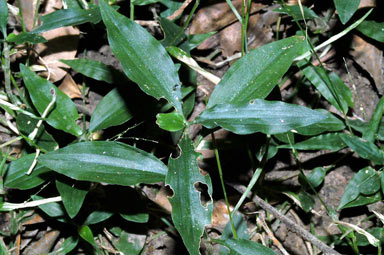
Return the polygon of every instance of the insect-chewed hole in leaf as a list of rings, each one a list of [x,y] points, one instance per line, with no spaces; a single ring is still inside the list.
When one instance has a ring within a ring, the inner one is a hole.
[[[174,192],[170,185],[166,185],[162,188],[162,191],[168,198],[172,198],[174,196]]]
[[[208,192],[208,186],[205,184],[200,182],[196,182],[194,185],[195,189],[200,193],[200,200],[201,204],[203,207],[207,207],[207,204],[212,201],[212,199]]]
[[[180,157],[180,156],[182,152],[179,146],[176,146],[175,150],[172,152],[171,157],[171,158],[176,159],[179,157]]]

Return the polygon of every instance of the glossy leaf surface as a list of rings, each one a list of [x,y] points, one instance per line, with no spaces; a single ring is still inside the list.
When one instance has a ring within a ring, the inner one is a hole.
[[[69,66],[76,71],[86,76],[99,81],[104,81],[111,84],[121,84],[127,81],[126,77],[120,72],[113,67],[105,64],[101,62],[90,59],[80,58],[82,59],[68,60],[60,60]]]
[[[5,38],[6,34],[6,29],[8,21],[8,10],[7,1],[5,0],[0,0],[0,30]]]
[[[44,24],[32,31],[32,33],[40,33],[57,28],[62,27],[69,26],[73,26],[83,24],[89,22],[95,24],[101,21],[100,11],[99,8],[95,6],[91,8],[86,10],[80,9],[64,9],[55,11],[40,18],[43,23]]]
[[[29,43],[33,44],[42,43],[44,43],[48,41],[43,37],[37,34],[29,33],[25,32],[21,32],[21,33],[16,35],[12,33],[9,35],[8,36],[6,40],[9,42],[12,42],[18,44]]]
[[[65,208],[70,218],[74,218],[80,210],[86,195],[89,187],[88,183],[83,183],[71,180],[72,179],[64,179],[56,180],[56,187],[62,199]]]
[[[317,135],[327,131],[331,132],[343,130],[345,127],[344,123],[336,117],[331,113],[327,111],[320,109],[319,109],[315,111],[317,111],[323,113],[326,117],[326,119],[311,125],[295,129],[299,134],[311,136],[312,135]]]
[[[151,183],[163,181],[167,171],[167,167],[158,159],[152,155],[139,149],[126,145],[114,142],[103,141],[97,142],[87,142],[72,144],[56,151],[50,152],[39,157],[39,162],[57,172],[76,180],[103,182],[111,184],[127,185],[134,185],[140,183]]]
[[[144,92],[158,99],[164,98],[172,104],[180,114],[182,112],[180,86],[180,82],[176,68],[170,57],[162,45],[143,28],[137,24],[117,12],[104,1],[100,1],[100,8],[103,21],[107,28],[109,43],[114,54],[120,62],[124,71],[128,78],[137,83]]]
[[[367,168],[362,169],[357,173],[356,173],[352,179],[348,184],[345,189],[338,208],[339,210],[344,208],[344,206],[353,201],[357,198],[359,194],[363,194],[368,195],[372,194],[376,192],[380,189],[380,179],[378,173],[374,169],[370,167],[365,167]]]
[[[200,239],[204,230],[205,226],[211,223],[211,218],[213,207],[211,200],[207,205],[202,205],[201,200],[200,193],[196,188],[198,184],[207,186],[209,197],[212,193],[212,185],[209,175],[203,176],[199,171],[197,163],[197,153],[195,153],[192,142],[188,136],[184,136],[179,143],[179,147],[181,151],[181,155],[175,159],[170,158],[168,165],[169,169],[166,179],[166,185],[169,185],[173,192],[173,196],[169,200],[172,206],[172,219],[175,226],[181,236],[186,247],[191,255],[199,255]]]
[[[327,150],[336,151],[341,149],[347,146],[340,137],[338,133],[327,133],[329,134],[325,134],[313,137],[301,142],[293,144],[292,148],[299,150]],[[291,148],[291,145],[287,144],[288,145],[282,145],[278,147],[280,148]]]
[[[5,177],[5,186],[9,188],[22,189],[20,190],[30,189],[35,187],[45,182],[52,173],[50,169],[39,163],[37,165],[34,169],[30,176],[26,174],[33,161],[35,157],[35,153],[31,154],[25,155],[10,164]]]
[[[210,108],[217,104],[245,102],[257,98],[264,99],[272,90],[291,65],[294,59],[300,55],[303,44],[303,37],[296,37],[296,36],[274,42],[268,44],[251,51],[246,55],[234,63],[225,74],[220,82],[215,88],[206,107]]]
[[[76,125],[76,121],[79,117],[76,107],[69,97],[60,90],[50,82],[42,78],[33,72],[27,67],[21,63],[20,70],[25,84],[27,88],[33,103],[39,113],[42,114],[52,100],[53,96],[50,90],[54,90],[56,94],[56,100],[53,109],[49,113],[47,117],[47,123],[53,127],[77,136],[81,135],[82,131],[80,127]]]
[[[363,21],[357,28],[360,32],[369,37],[380,42],[384,42],[384,22],[377,22],[370,20],[371,21],[366,20],[368,21]]]
[[[127,105],[125,99],[121,95],[118,89],[113,89],[100,101],[92,114],[90,122],[89,131],[91,132],[122,124],[128,121],[133,117]]]
[[[174,113],[157,114],[156,119],[157,117],[156,123],[159,127],[165,130],[170,131],[172,132],[181,130],[184,128],[185,124],[185,120],[183,116],[176,112],[172,112]]]
[[[380,165],[384,165],[384,153],[374,144],[372,142],[366,141],[358,137],[346,134],[340,134],[341,139],[354,151],[361,157],[372,161],[376,164]]]
[[[260,99],[257,99],[250,102],[231,104],[220,104],[206,110],[196,119],[196,122],[200,123],[209,128],[213,128],[220,126],[228,130],[237,134],[249,134],[257,132],[261,132],[267,134],[273,134],[282,133],[305,126],[307,126],[323,120],[327,117],[324,114],[299,105],[289,104],[277,101],[268,101]]]

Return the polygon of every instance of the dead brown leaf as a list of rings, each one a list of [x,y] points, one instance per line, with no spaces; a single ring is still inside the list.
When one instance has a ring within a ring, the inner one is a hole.
[[[357,35],[354,35],[353,40],[353,49],[350,54],[353,56],[355,61],[365,70],[368,72],[374,81],[377,89],[382,95],[383,91],[383,81],[384,83],[383,76],[383,52],[375,46],[365,41],[364,39]]]
[[[75,98],[82,98],[82,94],[77,84],[73,79],[70,74],[66,74],[65,77],[61,83],[58,88],[62,91],[68,96],[72,99]]]

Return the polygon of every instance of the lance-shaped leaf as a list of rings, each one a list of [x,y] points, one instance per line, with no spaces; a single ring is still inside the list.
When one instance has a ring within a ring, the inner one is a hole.
[[[167,172],[167,167],[161,161],[151,154],[131,146],[109,141],[100,141],[96,142],[87,142],[72,144],[56,151],[50,152],[39,157],[39,162],[57,172],[64,175],[77,180],[100,182],[122,185],[134,185],[140,183],[151,183],[163,181]]]
[[[326,119],[311,125],[299,128],[296,130],[299,134],[311,136],[320,134],[327,131],[331,132],[343,130],[345,127],[344,123],[339,119],[336,117],[331,113],[323,109],[317,109],[316,111],[323,113],[326,117]]]
[[[79,182],[66,178],[61,178],[58,180],[56,180],[56,187],[62,199],[65,208],[70,218],[74,218],[80,210],[84,200],[89,188],[89,182]]]
[[[384,22],[376,22],[372,20],[363,21],[357,28],[360,32],[369,37],[380,42],[384,42]]]
[[[100,11],[97,6],[94,6],[89,9],[85,10],[81,9],[64,9],[53,12],[44,16],[40,18],[43,23],[44,24],[32,31],[32,33],[40,33],[57,28],[62,27],[69,26],[73,26],[83,24],[89,22],[95,24],[101,21]]]
[[[104,129],[112,126],[116,126],[125,123],[133,117],[129,110],[125,100],[120,94],[119,89],[113,89],[100,101],[92,114],[90,122],[89,131],[92,132],[96,130]]]
[[[181,155],[175,159],[170,159],[168,164],[169,170],[166,179],[166,184],[170,186],[173,191],[173,196],[169,199],[172,206],[172,218],[175,226],[181,236],[186,247],[191,255],[198,255],[199,253],[200,240],[205,226],[211,223],[211,218],[213,207],[211,202],[204,206],[201,202],[200,192],[196,189],[199,184],[208,185],[208,192],[211,197],[212,191],[212,185],[209,175],[203,176],[199,171],[197,163],[197,153],[195,153],[192,142],[186,134],[180,142],[179,145],[181,151]]]
[[[288,144],[284,145],[278,146],[278,148],[289,148],[293,147],[294,149],[301,150],[327,150],[336,151],[346,147],[346,145],[340,137],[340,133],[327,133],[329,134],[325,134],[313,137],[301,142],[297,143],[292,146]]]
[[[45,38],[37,34],[30,33],[24,32],[20,32],[22,33],[15,35],[17,34],[12,33],[9,35],[8,36],[6,40],[9,42],[12,42],[18,44],[22,44],[27,42],[32,44],[43,43],[48,42]]]
[[[33,162],[36,154],[27,154],[29,155],[24,155],[20,158],[10,164],[5,177],[5,187],[12,188],[24,190],[33,188],[40,185],[48,179],[54,173],[50,169],[39,163],[38,163],[33,172],[29,175],[26,174]]]
[[[111,84],[122,84],[127,81],[125,75],[111,66],[95,60],[80,58],[82,59],[66,60],[62,60],[60,61],[69,66],[76,71],[90,78],[100,81],[104,81]]]
[[[107,28],[109,43],[114,54],[120,62],[124,71],[128,78],[137,83],[144,92],[158,99],[164,98],[172,104],[180,114],[182,112],[181,101],[180,82],[176,68],[170,57],[162,45],[143,28],[139,25],[120,14],[111,7],[103,0],[100,3],[100,8],[103,21]]]
[[[205,110],[195,121],[209,128],[213,128],[220,126],[236,134],[249,134],[257,132],[261,132],[267,134],[275,134],[282,133],[319,122],[327,118],[326,116],[320,112],[302,106],[276,101],[268,101],[260,99],[256,99],[246,103],[226,104],[219,104]]]
[[[294,59],[300,55],[304,38],[295,36],[265,45],[250,52],[233,64],[216,87],[211,96],[207,106],[208,109],[217,104],[245,102],[255,98],[264,98],[269,94],[291,65]]]
[[[368,124],[364,130],[363,134],[363,138],[367,140],[367,141],[374,142],[375,140],[375,138],[379,130],[380,123],[384,112],[384,97],[381,97],[381,98],[376,106],[374,113],[372,115],[371,119]]]
[[[5,38],[6,34],[6,28],[8,21],[8,10],[7,1],[5,0],[0,0],[0,30]]]
[[[360,2],[360,0],[334,0],[334,3],[340,19],[343,24],[346,24],[357,10]]]
[[[80,127],[76,125],[76,121],[79,117],[75,104],[71,100],[70,98],[49,81],[42,78],[30,70],[29,68],[22,64],[20,64],[20,70],[32,101],[38,112],[42,115],[52,100],[53,95],[50,91],[54,90],[56,94],[56,98],[53,109],[49,113],[47,117],[47,123],[55,128],[77,136],[81,135],[82,131]]]
[[[354,151],[362,158],[370,160],[376,164],[380,165],[384,165],[384,155],[383,151],[378,148],[374,143],[367,141],[355,136],[346,134],[340,134],[341,139]]]

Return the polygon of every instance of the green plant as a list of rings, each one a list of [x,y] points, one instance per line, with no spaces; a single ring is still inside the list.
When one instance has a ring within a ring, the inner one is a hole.
[[[66,1],[70,8],[56,11],[41,18],[43,24],[32,31],[7,35],[8,11],[6,0],[0,0],[0,28],[3,35],[2,50],[2,65],[5,91],[1,95],[0,107],[16,121],[16,128],[3,119],[1,123],[12,129],[17,135],[15,139],[4,144],[2,148],[13,142],[24,140],[27,148],[18,160],[3,152],[0,167],[2,179],[1,188],[28,190],[29,202],[19,204],[2,201],[0,211],[19,211],[21,215],[13,219],[19,223],[20,217],[31,208],[37,207],[50,217],[68,226],[69,230],[62,247],[50,254],[67,254],[83,243],[96,254],[103,254],[104,248],[95,239],[92,226],[117,215],[130,222],[146,223],[153,214],[140,192],[141,184],[154,184],[162,181],[171,189],[172,221],[169,225],[180,235],[189,254],[198,254],[202,235],[209,243],[217,243],[228,249],[231,254],[275,254],[271,248],[252,241],[235,226],[235,213],[262,176],[265,164],[282,149],[291,149],[300,167],[301,190],[283,192],[308,214],[313,208],[317,195],[355,253],[359,253],[359,247],[367,245],[366,240],[381,253],[382,227],[366,231],[356,226],[340,221],[336,210],[326,205],[317,192],[327,173],[334,168],[315,168],[306,176],[301,166],[297,150],[325,150],[338,151],[347,147],[366,160],[366,166],[355,175],[346,188],[338,210],[370,204],[382,200],[384,176],[380,168],[384,163],[384,151],[378,146],[383,139],[382,117],[384,110],[384,99],[381,98],[369,122],[348,119],[348,113],[354,106],[352,93],[336,73],[327,71],[323,65],[314,66],[311,61],[311,55],[320,60],[317,51],[329,45],[356,27],[364,34],[382,43],[384,24],[365,20],[369,13],[356,20],[318,47],[312,45],[315,38],[309,38],[305,20],[320,18],[310,9],[301,5],[287,7],[283,1],[277,12],[291,16],[297,24],[297,34],[248,51],[246,33],[251,1],[243,2],[241,15],[231,6],[242,26],[242,57],[232,64],[221,79],[201,68],[190,55],[191,50],[212,34],[186,35],[185,29],[198,5],[197,0],[183,28],[160,16],[159,21],[165,34],[165,40],[159,41],[134,21],[135,7],[159,2],[168,7],[164,17],[180,9],[181,3],[169,0],[130,1],[130,20],[103,0],[97,6],[92,0],[87,9],[76,1]],[[112,67],[90,59],[61,60],[84,77],[117,86],[101,100],[90,118],[88,129],[78,124],[79,115],[75,103],[52,83],[33,72],[28,62],[20,63],[18,73],[10,67],[10,52],[18,45],[25,43],[29,46],[47,41],[39,34],[59,27],[80,25],[87,23],[105,25],[111,50],[121,64],[123,73]],[[217,144],[213,132],[220,128],[241,135],[261,133],[266,140],[259,152],[257,167],[246,191],[232,212],[229,208]],[[209,238],[204,229],[211,223],[213,206],[211,177],[199,171],[195,149],[207,133],[212,135],[221,181],[229,212],[231,231],[225,238],[215,239]],[[151,112],[150,122],[169,132],[173,142],[163,141],[166,153],[160,153],[162,160],[144,146],[119,142],[126,131],[99,141],[92,138],[96,132],[124,124],[145,114],[139,111],[142,106]],[[301,79],[313,84],[316,90],[339,114],[335,114],[325,109],[266,99],[281,81],[291,76],[290,69],[300,70]],[[195,87],[181,81],[178,71],[182,69],[195,70],[217,84],[206,105],[206,109],[194,120],[187,121],[194,107]],[[104,207],[87,210],[86,197],[98,189],[102,189],[109,186],[120,185],[129,198],[102,197],[111,209]],[[130,234],[123,227],[107,229],[121,239],[113,246],[125,254],[138,254],[143,247],[126,241]],[[357,9],[359,1],[334,0],[342,24],[349,22]],[[121,87],[136,85],[147,95],[160,101],[147,100],[131,105],[122,91]],[[307,232],[303,236],[324,252],[338,253]],[[62,148],[50,133],[52,129],[67,133],[71,137]],[[190,137],[190,126],[201,123],[204,127],[195,144]],[[258,200],[253,200],[289,226],[287,219]],[[46,185],[54,190],[54,197],[46,197]],[[208,198],[203,202],[200,187],[205,187]],[[185,64],[182,68],[173,62],[171,56]],[[7,245],[0,243],[0,249],[5,254]],[[19,88],[16,78],[21,78],[23,87]],[[18,230],[13,230],[9,237],[13,239]],[[295,137],[300,137],[302,141],[295,142]],[[341,238],[335,244],[344,242]]]

